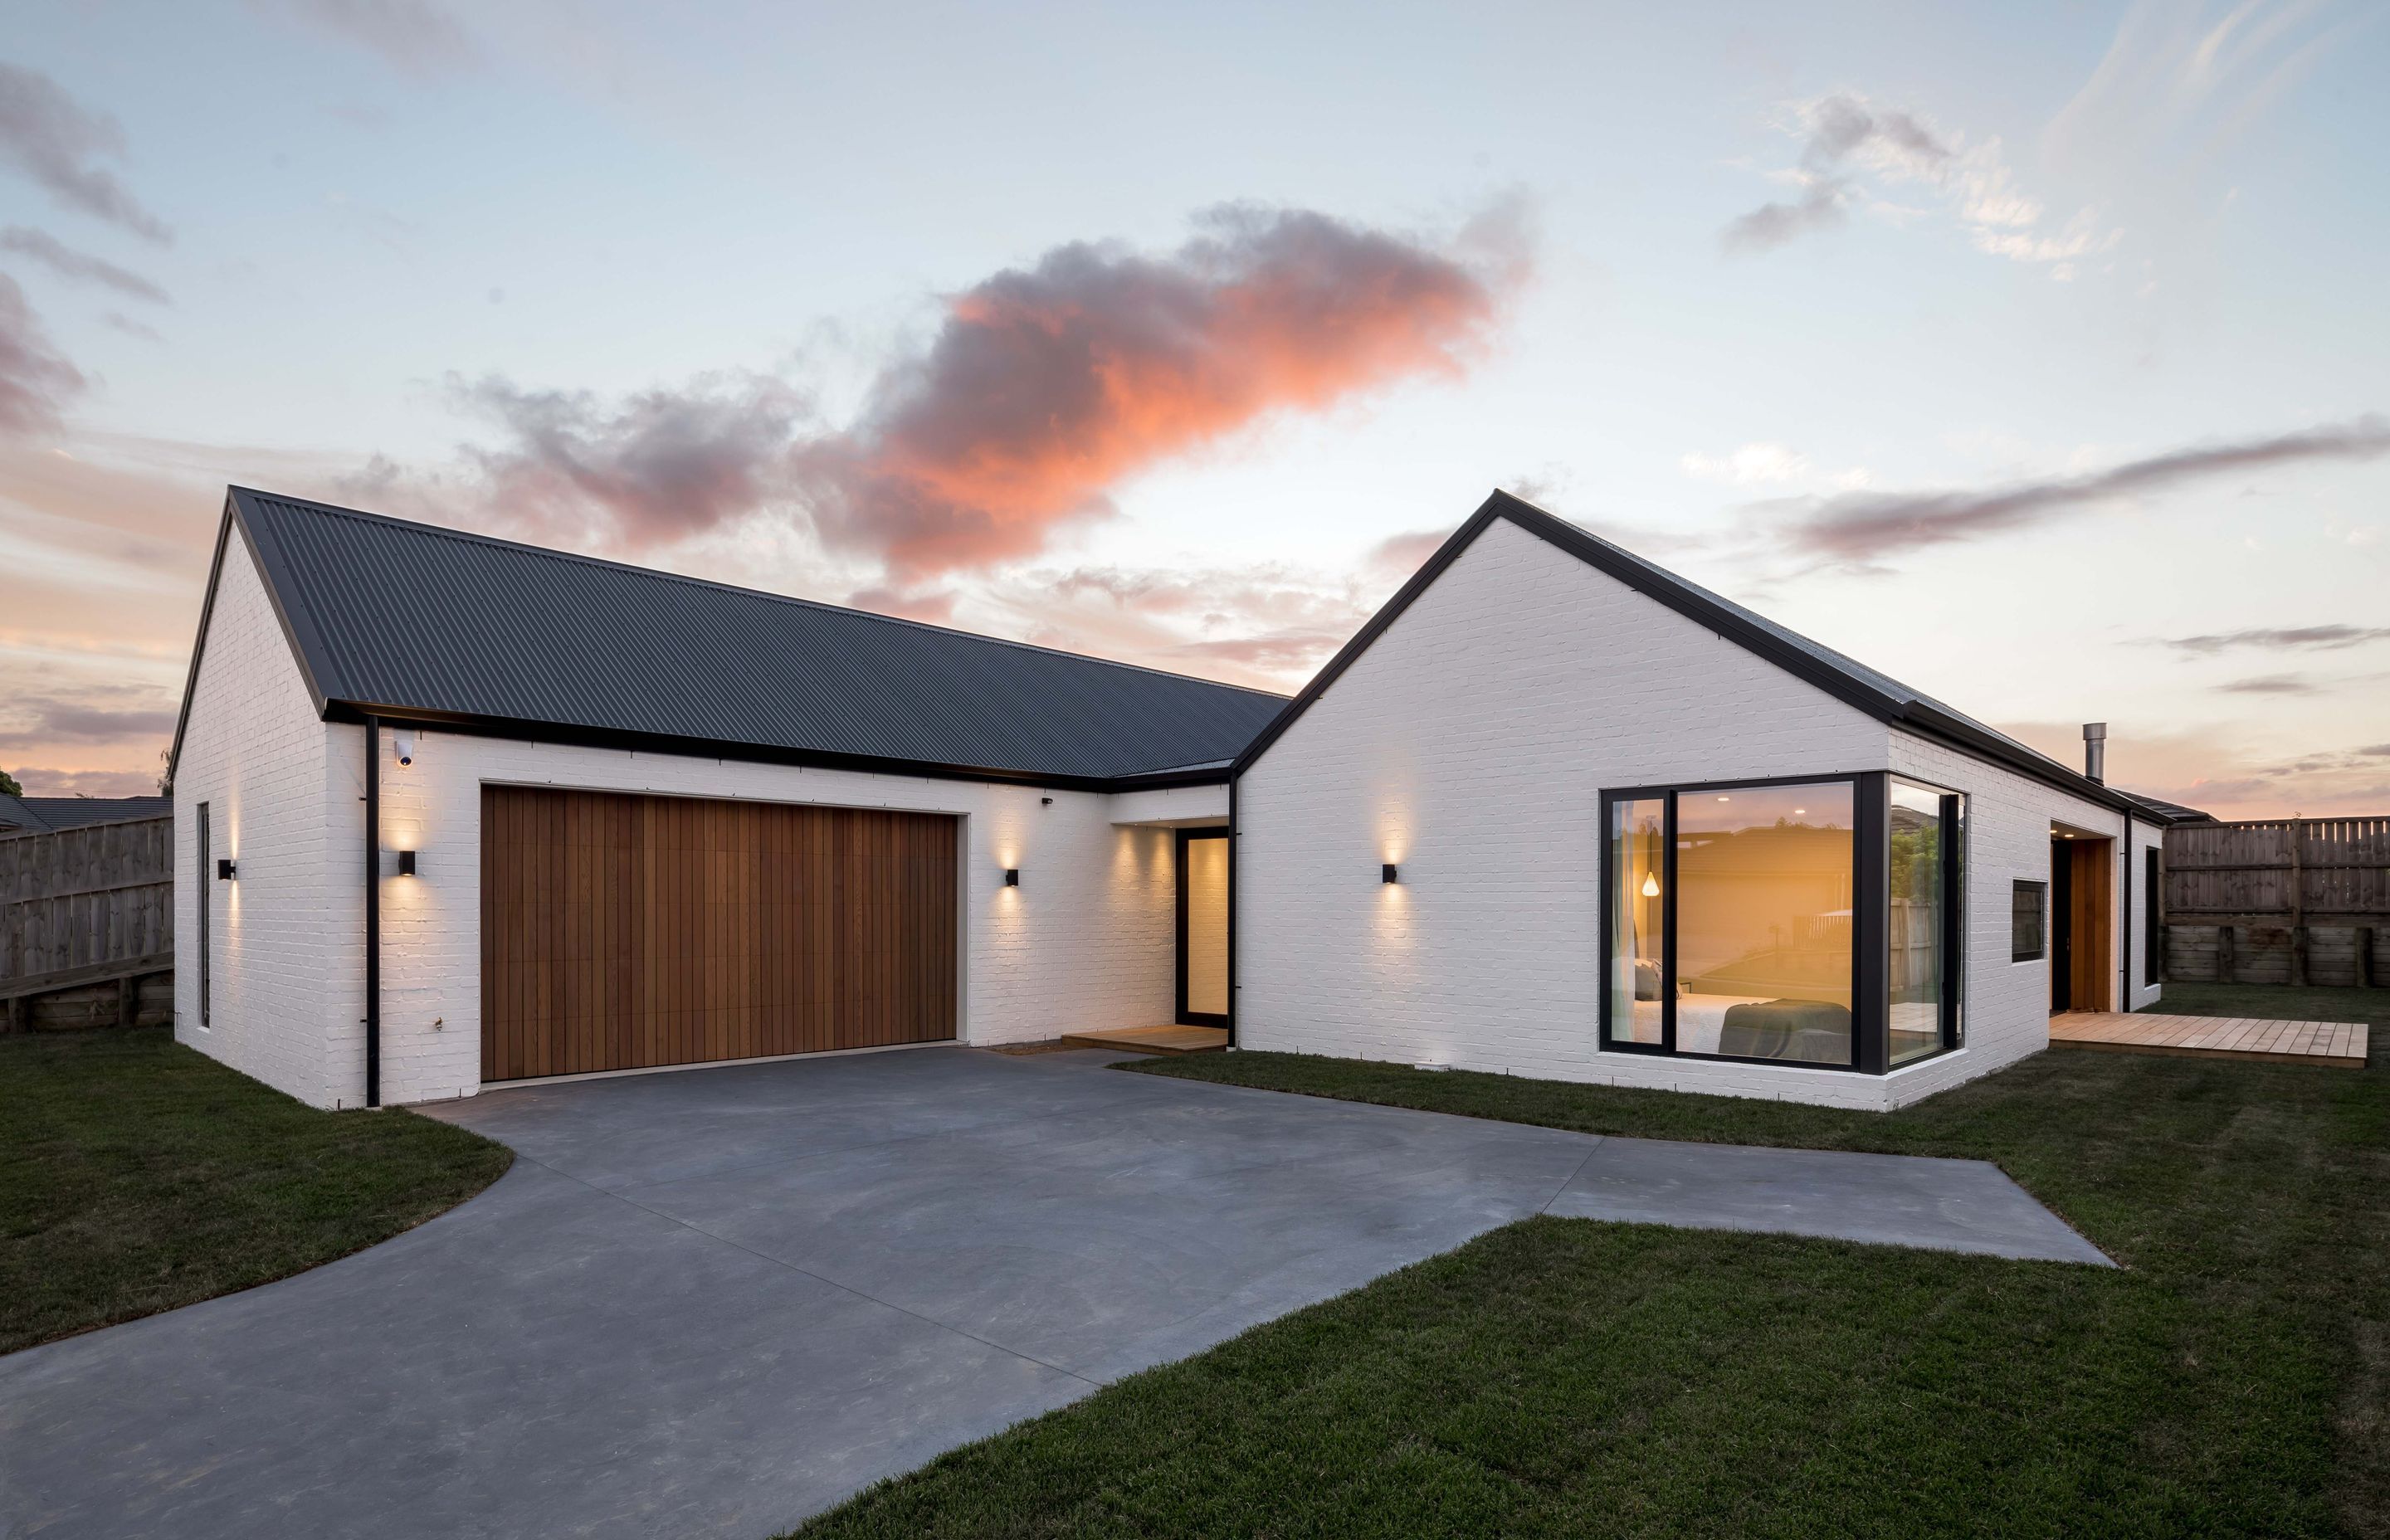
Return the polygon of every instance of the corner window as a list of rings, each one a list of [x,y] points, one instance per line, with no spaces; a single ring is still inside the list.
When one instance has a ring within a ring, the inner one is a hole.
[[[2011,962],[2041,960],[2046,953],[2048,883],[2040,881],[2015,880],[2012,885],[2011,921]]]
[[[1706,787],[1613,796],[1609,801],[1608,1042],[1614,1046],[1678,1055],[1846,1067],[1857,1064],[1854,892],[1857,787],[1854,779],[1787,784]]]
[[[1959,866],[1961,798],[1875,774],[1779,782],[1684,786],[1605,792],[1602,1046],[1616,1051],[1880,1072],[1958,1044]]]

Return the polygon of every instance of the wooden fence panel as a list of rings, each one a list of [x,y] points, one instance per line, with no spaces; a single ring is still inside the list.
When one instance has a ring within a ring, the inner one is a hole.
[[[0,839],[0,995],[14,997],[46,989],[93,984],[119,974],[162,972],[172,968],[173,904],[172,818],[156,818]]]
[[[2166,919],[2182,923],[2366,924],[2390,920],[2390,816],[2259,821],[2172,827],[2164,831]]]

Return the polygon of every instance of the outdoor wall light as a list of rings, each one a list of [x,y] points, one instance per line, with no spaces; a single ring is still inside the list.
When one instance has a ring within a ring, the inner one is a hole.
[[[403,767],[412,765],[416,751],[416,735],[412,729],[395,729],[392,735],[392,748],[396,763]]]
[[[227,858],[219,858],[216,863],[216,876],[219,880],[231,880],[237,879],[237,866],[234,860]]]
[[[1004,876],[1004,886],[1017,889],[1020,885],[1020,869],[1016,867],[1009,867],[1005,869]]]
[[[1661,890],[1654,874],[1647,873],[1640,888],[1641,894],[1646,897],[1658,897]]]
[[[1381,884],[1394,884],[1398,882],[1398,870],[1395,864],[1381,864]]]
[[[411,849],[397,852],[396,875],[404,877],[413,877],[417,875],[417,852]]]

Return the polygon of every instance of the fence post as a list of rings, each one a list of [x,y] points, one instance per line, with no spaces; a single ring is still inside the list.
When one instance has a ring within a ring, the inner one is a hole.
[[[2216,981],[2220,983],[2230,983],[2235,982],[2234,935],[2235,928],[2228,924],[2219,924],[2217,928],[2216,964]]]
[[[2304,867],[2303,853],[2305,821],[2294,817],[2287,828],[2289,866],[2287,895],[2290,912],[2289,983],[2294,987],[2305,986],[2308,981],[2308,934],[2304,917]]]
[[[2375,981],[2373,963],[2374,929],[2371,927],[2358,927],[2354,930],[2355,950],[2355,985],[2360,988],[2373,987]]]

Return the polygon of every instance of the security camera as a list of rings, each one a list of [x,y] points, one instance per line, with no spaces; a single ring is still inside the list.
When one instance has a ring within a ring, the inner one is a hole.
[[[396,763],[402,766],[411,765],[415,757],[416,746],[416,734],[410,729],[401,729],[393,732],[392,743]]]

